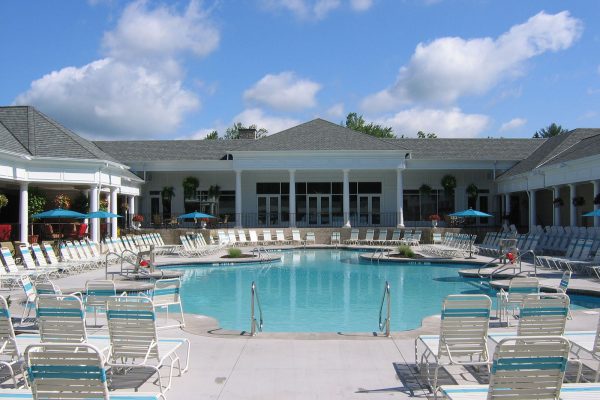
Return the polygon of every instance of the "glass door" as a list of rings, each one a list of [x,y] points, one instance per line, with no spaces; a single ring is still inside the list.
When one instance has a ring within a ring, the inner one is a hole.
[[[309,195],[308,198],[307,210],[308,218],[308,224],[313,226],[322,225],[330,225],[331,221],[331,197],[328,195]]]
[[[279,225],[281,217],[280,212],[281,212],[280,199],[280,195],[259,195],[258,198],[258,205],[257,209],[258,215],[258,221],[259,225],[268,226],[275,226]]]
[[[360,226],[381,225],[381,199],[379,195],[358,195],[358,206],[359,222]]]
[[[365,226],[370,225],[369,220],[369,211],[370,207],[369,200],[369,196],[359,196],[358,199],[359,205],[358,203],[359,217],[359,223],[361,226]]]

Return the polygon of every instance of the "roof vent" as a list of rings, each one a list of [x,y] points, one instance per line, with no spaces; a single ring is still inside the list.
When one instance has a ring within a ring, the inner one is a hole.
[[[254,128],[241,128],[238,130],[239,134],[238,138],[241,139],[248,139],[255,140],[256,138],[256,134],[257,130]]]

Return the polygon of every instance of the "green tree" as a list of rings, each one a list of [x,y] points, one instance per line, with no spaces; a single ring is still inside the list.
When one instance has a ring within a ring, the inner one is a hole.
[[[352,112],[347,115],[346,121],[344,126],[351,129],[373,136],[381,138],[396,138],[396,136],[394,135],[392,127],[385,127],[381,125],[373,123],[366,123],[362,115],[358,115],[356,112]]]
[[[267,136],[268,130],[264,128],[259,128],[254,124],[250,125],[249,127],[245,127],[241,122],[233,123],[233,127],[227,128],[224,139],[239,139],[239,131],[242,129],[257,129],[256,135],[256,139],[261,138]]]
[[[535,132],[535,133],[532,138],[548,138],[560,135],[568,132],[568,129],[563,129],[562,126],[558,125],[555,123],[551,123],[548,127],[540,129],[540,130]]]
[[[425,133],[422,131],[418,131],[417,136],[417,138],[424,139],[431,139],[438,138],[436,134],[432,132],[430,133]]]
[[[207,135],[204,139],[205,140],[214,140],[219,139],[218,133],[217,130],[213,130],[208,134]]]
[[[184,198],[186,199],[190,199],[195,198],[196,194],[196,191],[199,185],[199,181],[196,177],[190,176],[189,176],[185,178],[184,179],[182,183],[184,194]]]

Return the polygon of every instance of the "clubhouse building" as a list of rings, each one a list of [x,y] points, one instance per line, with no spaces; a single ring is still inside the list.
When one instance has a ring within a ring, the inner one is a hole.
[[[58,194],[87,199],[86,208],[94,212],[104,205],[109,211],[129,216],[140,214],[144,220],[142,226],[165,227],[177,225],[177,216],[190,211],[206,212],[219,218],[213,222],[223,227],[386,227],[431,225],[429,216],[440,215],[443,224],[452,222],[447,214],[470,207],[493,214],[494,218],[479,218],[477,224],[495,226],[507,221],[525,230],[536,225],[600,226],[598,218],[582,218],[582,214],[600,207],[600,129],[579,129],[548,139],[379,139],[321,119],[316,119],[260,139],[252,129],[242,130],[238,140],[213,140],[88,141],[32,107],[0,107],[0,192],[8,196],[8,204],[0,210],[0,225],[12,225],[12,240],[27,241],[29,226],[29,192],[42,192],[48,200],[47,208],[55,208],[52,201]],[[90,220],[90,234],[95,240],[104,234],[117,235],[117,224],[113,222],[110,229],[104,232],[98,220]]]

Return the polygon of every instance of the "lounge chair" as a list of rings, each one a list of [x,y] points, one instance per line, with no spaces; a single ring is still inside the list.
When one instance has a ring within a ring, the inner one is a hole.
[[[87,339],[87,332],[85,326],[85,312],[82,302],[77,296],[69,295],[39,294],[36,300],[36,308],[37,318],[41,341],[45,343],[51,342],[58,343],[84,343]]]
[[[517,334],[519,336],[561,336],[564,332],[569,310],[569,297],[563,293],[530,294],[525,297],[519,311],[519,320]]]
[[[27,273],[23,271],[19,271],[15,263],[13,256],[8,248],[2,247],[0,250],[0,257],[8,269],[9,272],[5,269],[3,265],[0,265],[0,288],[6,283],[10,289],[19,285],[21,276]]]
[[[305,242],[301,239],[300,231],[297,229],[292,229],[292,244],[297,244],[301,245]]]
[[[263,230],[263,237],[262,244],[265,245],[269,245],[276,244],[276,241],[272,239],[271,232],[270,230]]]
[[[185,323],[180,293],[181,286],[181,282],[179,278],[173,278],[171,279],[162,279],[155,281],[151,299],[155,308],[164,308],[166,312],[166,319],[168,322],[169,310],[169,306],[178,306],[180,313],[181,321],[177,324],[157,326],[158,329],[176,327],[185,328]]]
[[[564,336],[570,340],[572,344],[572,353],[579,358],[584,354],[588,358],[590,357],[598,364],[596,368],[593,381],[597,383],[600,379],[600,318],[595,331],[569,332],[565,332]]]
[[[357,244],[359,240],[359,229],[353,228],[351,231],[350,238],[344,242],[347,244]]]
[[[506,338],[499,342],[493,357],[489,385],[461,385],[443,386],[439,389],[448,400],[503,399],[567,399],[566,395],[568,386],[570,392],[577,388],[583,388],[578,394],[589,394],[590,385],[580,384],[565,385],[565,392],[561,393],[569,352],[570,344],[567,339],[560,337],[531,337],[527,338]],[[600,389],[596,392],[600,395]]]
[[[47,294],[51,294],[58,295],[62,294],[62,290],[51,281],[45,281],[43,282],[36,282],[34,285],[36,294],[38,295]]]
[[[392,235],[391,239],[387,240],[386,240],[385,244],[390,245],[398,245],[400,244],[401,236],[401,230],[399,229],[394,229]]]
[[[20,245],[19,248],[21,255],[23,265],[26,269],[35,273],[36,275],[36,279],[42,278],[49,279],[50,274],[56,273],[59,271],[55,268],[49,267],[38,266],[33,259],[31,253],[29,249],[26,245]]]
[[[259,241],[257,232],[254,230],[249,230],[249,242],[254,245],[258,245],[263,243],[260,241]]]
[[[340,236],[340,232],[333,232],[331,233],[330,244],[333,245],[340,245],[341,243]]]
[[[21,390],[2,390],[2,398],[34,399],[85,398],[123,400],[142,400],[165,399],[163,394],[121,391],[109,393],[107,385],[107,372],[104,367],[105,361],[100,351],[95,346],[87,344],[51,343],[53,344],[32,344],[25,349],[24,356],[28,372],[27,377],[31,386],[31,391]]]
[[[106,303],[109,297],[117,295],[114,281],[110,280],[94,280],[90,281],[87,281],[85,287],[85,295],[83,298],[86,309],[92,308],[94,312],[94,323],[97,327],[97,319],[98,309],[106,310]],[[87,325],[87,318],[86,323]]]
[[[6,300],[3,296],[0,296],[0,341],[1,345],[0,350],[0,369],[5,368],[7,369],[13,381],[15,388],[17,388],[17,383],[15,373],[15,369],[20,369],[23,373],[25,370],[22,356],[20,353],[17,344],[14,330],[9,309]]]
[[[415,341],[415,362],[421,374],[435,393],[438,388],[438,377],[439,369],[445,366],[456,365],[466,365],[487,366],[488,361],[487,334],[489,326],[490,312],[492,303],[490,297],[483,295],[449,295],[444,300],[442,309],[440,335],[421,335]],[[425,347],[419,359],[419,347]]]
[[[25,295],[25,302],[19,325],[23,325],[26,318],[30,316],[31,310],[35,307],[37,295],[34,286],[31,281],[30,277],[27,275],[23,275],[20,279],[20,283]]]
[[[289,244],[289,241],[285,238],[284,231],[281,229],[277,229],[276,232],[276,241],[277,243],[282,245],[285,244]]]
[[[314,244],[312,245],[316,244],[316,240],[315,233],[313,232],[307,232],[305,236],[304,243],[305,246],[310,243]]]
[[[540,287],[539,280],[536,278],[512,278],[507,292],[502,288],[497,295],[497,307],[496,314],[502,323],[503,315],[506,315],[507,323],[510,327],[510,322],[508,316],[508,309],[512,307],[514,315],[514,310],[520,306],[524,299],[529,294],[535,294],[539,293]]]
[[[173,369],[177,368],[180,375],[188,369],[190,349],[189,340],[180,338],[174,339],[164,339],[159,340],[155,324],[156,316],[152,301],[145,297],[135,297],[124,296],[120,297],[111,297],[107,302],[107,316],[110,341],[110,346],[107,364],[115,368],[132,368],[153,369],[158,378],[161,393],[171,388]],[[168,383],[165,387],[162,382],[160,368],[164,366],[169,369]],[[185,366],[181,368],[181,360],[178,352],[182,350],[186,352],[186,361]]]
[[[365,236],[365,238],[361,240],[359,240],[358,244],[364,244],[369,245],[373,244],[374,236],[374,229],[367,229]]]

